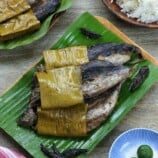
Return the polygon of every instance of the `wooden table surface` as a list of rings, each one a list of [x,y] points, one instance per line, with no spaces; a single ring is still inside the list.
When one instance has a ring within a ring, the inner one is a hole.
[[[67,27],[79,16],[84,12],[87,11],[95,15],[101,16],[108,19],[110,21],[129,37],[146,50],[156,58],[158,59],[158,29],[151,29],[139,27],[134,26],[123,21],[119,19],[108,10],[103,4],[102,0],[74,0],[74,4],[60,19],[53,29],[50,30],[49,34],[40,40],[30,45],[19,48],[12,50],[1,50],[0,53],[0,94],[17,80],[32,64],[38,60],[41,55],[42,51],[49,48],[55,41],[61,37]],[[92,158],[97,158],[98,156],[101,158],[108,158],[108,153],[111,145],[115,138],[119,135],[126,130],[133,128],[140,127],[152,128],[153,129],[158,130],[158,101],[157,97],[158,93],[158,84],[155,84],[150,90],[136,106],[133,110],[131,110],[128,114],[117,126],[111,133],[104,138],[92,153],[89,157]],[[6,138],[4,134],[0,133],[0,145],[12,147],[20,150],[15,144],[11,142]]]

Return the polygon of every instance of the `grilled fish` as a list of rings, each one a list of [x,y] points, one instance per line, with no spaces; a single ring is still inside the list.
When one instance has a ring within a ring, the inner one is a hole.
[[[123,44],[115,43],[103,43],[101,44],[97,44],[88,48],[88,56],[90,61],[95,60],[101,60],[110,62],[116,65],[120,65],[125,63],[128,62],[133,54],[137,54],[140,59],[141,57],[141,50],[137,47],[136,46],[124,43]]]
[[[92,61],[87,64],[83,65],[81,69],[82,69],[82,91],[85,99],[86,98],[90,98],[95,97],[104,92],[112,87],[116,85],[129,76],[129,71],[131,70],[127,67],[121,65],[116,66],[111,63],[103,61],[95,60],[97,61]]]
[[[129,76],[129,71],[131,70],[127,67],[123,66],[116,66],[110,63],[103,61],[92,61],[88,64],[86,64],[81,66],[83,82],[82,84],[82,88],[84,96],[85,102],[87,102],[89,106],[88,106],[90,111],[93,112],[92,108],[93,109],[97,107],[101,110],[105,106],[109,105],[108,109],[113,108],[114,104],[112,94],[113,90],[108,90],[117,85]],[[38,85],[36,80],[35,80],[30,102],[30,105],[23,115],[19,120],[19,124],[23,126],[27,126],[31,127],[35,125],[37,120],[37,113],[36,115],[37,106],[41,106],[40,97],[40,93]],[[87,116],[88,130],[93,129],[95,125],[94,124],[92,129],[92,123],[93,118],[89,118],[90,114],[88,112]],[[100,124],[102,121],[106,119],[106,118],[102,116],[107,116],[107,111],[105,111],[106,113],[105,115],[101,115],[101,117],[97,118],[94,117],[94,121],[96,118],[99,122],[96,126]],[[40,67],[40,71],[45,71],[45,69]],[[111,98],[111,104],[109,103]],[[105,95],[106,97],[108,99],[105,99]],[[110,96],[108,95],[106,94],[110,94]],[[118,88],[117,91],[118,93]]]
[[[129,61],[131,61],[128,63],[134,63],[142,59],[141,56],[141,50],[137,47],[136,46],[124,43],[125,44],[113,43],[104,43],[100,44],[97,44],[93,46],[87,48],[87,46],[75,46],[64,48],[57,50],[47,50],[43,52],[44,60],[46,65],[45,65],[47,70],[51,70],[53,68],[58,68],[68,66],[77,66],[85,64],[94,60],[99,60],[113,63],[115,65],[119,65],[124,64]]]
[[[82,90],[85,102],[90,98],[93,98],[99,96],[100,94],[116,85],[128,77],[130,73],[130,69],[128,67],[119,65],[117,66],[111,63],[103,61],[99,61],[95,60],[97,61],[92,61],[87,64],[85,64],[81,66],[82,84]],[[38,84],[36,79],[33,80],[35,80],[31,98],[31,103],[30,101],[31,106],[35,106],[34,105],[39,103],[40,101],[40,92]],[[40,67],[40,71],[45,71],[43,67]]]
[[[103,122],[104,122],[111,113],[115,106],[117,102],[121,86],[121,84],[114,87],[106,92],[103,93],[100,97],[95,100],[91,100],[93,101],[89,104],[88,105],[89,107],[93,107],[88,110],[86,118],[87,118],[87,132],[89,132],[98,127]]]
[[[104,122],[111,113],[115,106],[119,95],[121,84],[120,84],[105,92],[95,100],[93,100],[92,98],[91,103],[88,104],[89,108],[86,117],[87,121],[87,132],[89,132],[98,127],[103,122]],[[37,112],[35,108],[34,107],[30,107],[26,109],[26,110],[23,114],[18,123],[21,126],[29,127],[33,128],[36,126],[37,122]],[[40,106],[40,102],[39,105],[37,106]]]
[[[60,5],[60,1],[62,0],[27,0],[28,2],[32,7],[32,9],[35,15],[39,21],[43,21],[47,16],[56,11],[57,7]]]

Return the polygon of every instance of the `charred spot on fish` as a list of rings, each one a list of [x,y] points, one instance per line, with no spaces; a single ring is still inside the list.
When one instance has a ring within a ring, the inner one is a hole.
[[[30,105],[29,106],[34,109],[35,109],[41,104],[40,97],[40,89],[38,84],[35,80],[34,83],[32,85],[32,89],[29,103]]]
[[[140,87],[148,76],[149,74],[149,68],[146,66],[142,66],[144,67],[141,67],[138,73],[133,80],[133,81],[130,87],[130,92],[133,92]]]
[[[110,56],[114,54],[129,55],[133,54],[131,53],[136,53],[140,54],[141,52],[141,50],[137,47],[136,46],[124,43],[100,43],[102,44],[97,44],[88,48],[88,54],[89,60],[94,60],[98,59],[99,56],[106,57]]]
[[[140,54],[141,52],[141,50],[137,47],[133,45],[129,44],[121,44],[120,46],[124,47],[122,49],[126,52],[136,52]],[[121,52],[121,49],[120,50]]]
[[[36,111],[35,111],[31,108],[27,108],[25,112],[23,113],[21,117],[18,121],[19,122],[17,122],[19,126],[29,127],[34,128],[37,122],[37,118]]]
[[[47,16],[48,16],[52,13],[56,11],[56,10],[60,4],[60,1],[62,0],[48,0],[44,1],[40,0],[36,3],[37,4],[32,7],[34,8],[32,8],[35,15],[39,21],[41,21],[45,20]]]
[[[34,75],[31,88],[32,89],[30,99],[30,107],[35,108],[36,108],[41,104],[40,97],[40,90],[38,82],[37,77]],[[38,66],[36,71],[39,72],[45,72],[46,71],[44,66],[42,64]]]
[[[102,61],[98,60],[95,60],[88,63],[89,64],[84,64],[81,68],[82,72],[81,70],[82,74],[82,80],[83,82],[88,81],[92,81],[97,77],[95,76],[101,75],[107,73],[112,73],[112,72],[120,69],[120,67],[119,66],[115,66],[115,65],[109,62]]]
[[[90,39],[98,39],[102,37],[102,35],[97,33],[85,28],[80,28],[80,32],[85,36]]]
[[[33,79],[32,84],[31,90],[32,89],[29,103],[29,107],[27,108],[19,119],[17,123],[20,126],[33,128],[34,130],[34,128],[37,123],[37,107],[41,105],[40,96],[40,92],[38,83],[36,78],[34,75]]]

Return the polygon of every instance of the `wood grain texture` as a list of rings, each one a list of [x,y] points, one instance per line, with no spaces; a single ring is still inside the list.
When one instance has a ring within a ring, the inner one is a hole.
[[[42,54],[42,51],[49,48],[59,37],[61,37],[67,27],[83,12],[88,11],[95,15],[100,16],[106,18],[116,26],[131,39],[139,45],[146,50],[153,56],[158,59],[158,31],[155,29],[151,29],[139,27],[125,22],[119,19],[106,8],[103,4],[101,0],[74,0],[74,3],[71,9],[70,9],[61,17],[56,25],[50,30],[49,34],[40,40],[30,45],[12,50],[6,51],[0,51],[0,94],[2,94],[4,90],[8,88],[14,82],[35,62],[39,59]],[[120,134],[126,130],[133,128],[140,127],[145,127],[154,129],[158,131],[158,115],[157,117],[158,111],[158,101],[157,97],[158,91],[158,83],[151,88],[151,89],[129,114],[125,117],[115,129],[107,136],[105,138],[98,146],[89,157],[92,158],[98,158],[98,154],[100,158],[108,158],[108,152],[111,145],[115,138]],[[6,137],[2,134],[0,134],[0,145],[11,146],[21,151],[15,144],[6,139]]]
[[[116,34],[127,43],[135,45],[141,49],[141,53],[144,58],[150,61],[154,64],[158,66],[158,62],[156,58],[155,58],[149,53],[133,41],[127,36],[122,32],[115,26],[107,20],[105,18],[98,16],[95,17],[98,19],[99,23],[100,22],[107,28],[112,31],[112,32]]]

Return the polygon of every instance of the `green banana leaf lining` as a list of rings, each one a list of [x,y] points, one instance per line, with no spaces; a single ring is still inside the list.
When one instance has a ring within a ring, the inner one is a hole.
[[[138,66],[145,65],[149,66],[150,70],[150,73],[148,77],[139,89],[132,93],[128,91],[129,86],[128,82],[124,83],[121,91],[119,100],[116,107],[110,117],[100,127],[88,134],[88,136],[84,138],[68,138],[50,137],[40,136],[28,129],[17,126],[17,121],[28,105],[29,101],[29,97],[31,93],[31,84],[33,75],[36,70],[37,65],[43,62],[42,58],[36,65],[23,75],[17,83],[0,97],[0,127],[6,131],[11,137],[35,158],[45,158],[44,154],[40,150],[40,145],[41,143],[49,147],[50,147],[52,143],[55,143],[57,147],[62,151],[69,148],[87,148],[89,153],[77,157],[80,158],[85,158],[96,146],[123,118],[136,104],[144,95],[149,89],[158,79],[158,68],[147,60],[138,64]],[[97,21],[95,17],[88,13],[84,13],[68,28],[64,34],[50,49],[55,49],[75,45],[85,45],[89,46],[97,43],[110,42],[123,42],[119,37],[107,29],[101,24]],[[84,27],[91,30],[97,32],[103,36],[98,40],[90,40],[80,33],[79,28]]]

